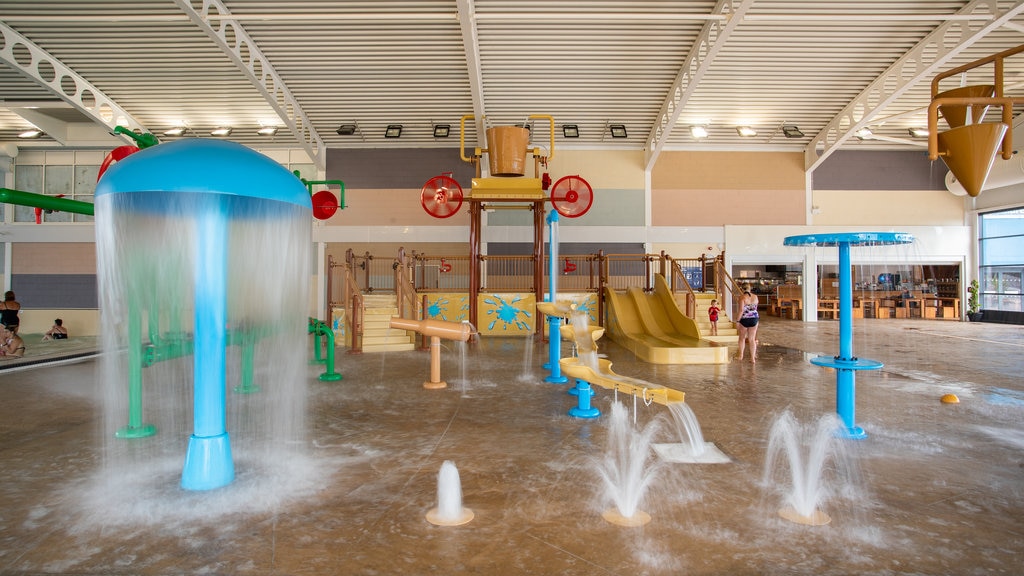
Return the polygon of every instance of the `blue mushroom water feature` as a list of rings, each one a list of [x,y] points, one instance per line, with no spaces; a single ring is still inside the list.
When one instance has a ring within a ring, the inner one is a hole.
[[[180,485],[187,490],[209,490],[230,484],[236,476],[227,426],[227,387],[230,346],[248,346],[245,353],[234,354],[260,364],[255,368],[256,378],[269,376],[272,389],[298,388],[287,374],[273,371],[272,364],[291,365],[278,354],[294,355],[304,365],[306,305],[311,264],[308,257],[312,205],[305,185],[282,165],[242,145],[226,141],[187,139],[143,149],[113,165],[98,182],[95,194],[98,267],[105,354],[128,360],[110,360],[115,367],[129,365],[127,370],[105,370],[105,379],[138,381],[141,377],[139,346],[148,365],[191,361],[193,419]],[[272,416],[265,413],[237,417],[240,426],[273,428]],[[294,414],[302,413],[300,400],[286,400],[271,393],[270,403]],[[154,388],[173,384],[147,381],[146,394],[160,394]],[[188,369],[172,372],[179,381],[188,381]],[[142,409],[141,389],[130,401]],[[175,416],[168,426],[188,419]]]
[[[853,296],[852,291],[852,271],[850,253],[851,246],[880,246],[912,243],[914,239],[911,234],[901,233],[872,232],[868,233],[829,233],[792,236],[784,238],[784,246],[834,246],[838,248],[839,294],[840,350],[837,356],[819,356],[810,361],[817,366],[835,368],[837,379],[837,412],[844,425],[844,436],[853,439],[866,439],[866,432],[855,424],[855,372],[861,370],[878,370],[884,365],[879,361],[857,358],[853,354],[852,313]]]

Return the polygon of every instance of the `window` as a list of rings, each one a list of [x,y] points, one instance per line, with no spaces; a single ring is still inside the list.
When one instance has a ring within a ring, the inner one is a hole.
[[[979,216],[979,279],[982,309],[1010,311],[1024,311],[1022,304],[1022,277],[1024,277],[1024,207],[994,212],[984,213]]]
[[[14,188],[18,190],[55,196],[92,203],[99,166],[102,156],[95,152],[29,151],[18,157],[14,171],[15,181]],[[56,211],[42,211],[42,222],[92,222],[94,216]],[[21,205],[14,207],[13,222],[35,222],[35,208]]]

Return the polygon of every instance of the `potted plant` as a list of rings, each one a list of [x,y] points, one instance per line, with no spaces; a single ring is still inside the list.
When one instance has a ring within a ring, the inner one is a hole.
[[[977,322],[981,320],[982,315],[979,310],[979,284],[977,279],[973,279],[968,288],[968,292],[969,294],[967,303],[968,311],[968,319],[973,322]]]

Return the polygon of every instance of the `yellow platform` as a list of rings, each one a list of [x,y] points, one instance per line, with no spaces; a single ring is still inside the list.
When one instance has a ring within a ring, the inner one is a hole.
[[[473,178],[469,197],[473,200],[524,201],[544,200],[546,198],[540,178],[510,177],[491,177],[489,178]]]

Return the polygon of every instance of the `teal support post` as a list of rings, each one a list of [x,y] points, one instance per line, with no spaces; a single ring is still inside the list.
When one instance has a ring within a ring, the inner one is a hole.
[[[322,381],[338,381],[342,379],[341,375],[335,371],[335,349],[333,332],[328,324],[310,317],[308,327],[308,331],[315,335],[322,335],[326,337],[327,342],[326,363],[325,371],[317,378]],[[318,340],[316,340],[316,346],[318,350],[320,345]]]
[[[128,439],[148,437],[156,434],[156,426],[142,423],[142,373],[141,314],[136,303],[131,300],[129,304],[128,339],[128,371],[129,375],[128,390],[128,425],[120,429],[115,433],[115,437]]]

